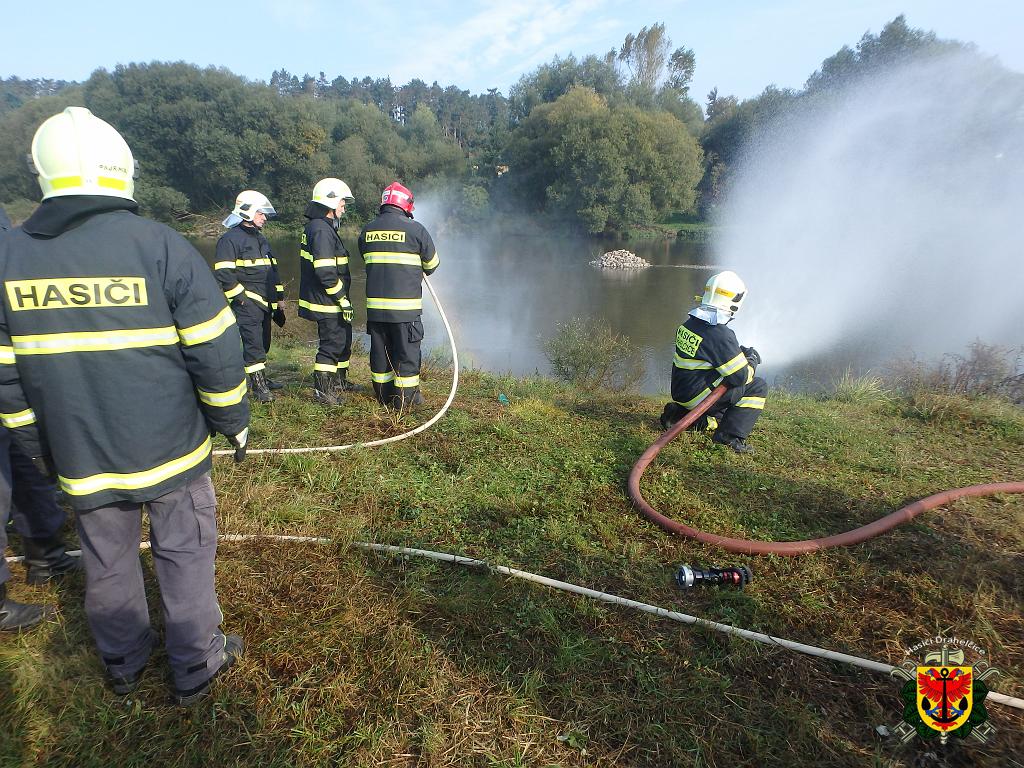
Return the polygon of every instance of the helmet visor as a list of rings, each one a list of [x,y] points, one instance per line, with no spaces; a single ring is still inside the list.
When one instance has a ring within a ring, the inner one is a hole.
[[[259,207],[257,211],[265,214],[267,218],[272,218],[277,216],[277,213],[273,206],[268,202],[267,205]]]

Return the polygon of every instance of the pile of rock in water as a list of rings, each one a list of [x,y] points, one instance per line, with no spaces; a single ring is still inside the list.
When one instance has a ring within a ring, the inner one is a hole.
[[[607,252],[590,262],[591,265],[602,269],[611,269],[634,270],[644,269],[652,266],[649,262],[633,253],[624,249]]]

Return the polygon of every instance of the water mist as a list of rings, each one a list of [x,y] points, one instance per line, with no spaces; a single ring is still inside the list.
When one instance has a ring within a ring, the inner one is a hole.
[[[730,197],[723,205],[715,260],[737,269],[751,292],[735,327],[742,342],[756,345],[772,371],[822,362],[861,369],[901,358],[934,359],[946,353],[960,353],[973,339],[1013,347],[1024,345],[1024,241],[1020,224],[1024,216],[1024,77],[968,52],[909,65],[861,81],[838,94],[802,97],[796,108],[764,129],[748,146],[732,180]]]

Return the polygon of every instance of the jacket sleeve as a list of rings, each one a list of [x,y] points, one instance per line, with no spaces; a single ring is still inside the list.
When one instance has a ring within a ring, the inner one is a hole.
[[[250,415],[240,337],[233,314],[202,258],[183,238],[174,234],[168,244],[168,268],[164,292],[178,331],[180,349],[210,430],[233,437],[248,426]]]
[[[307,243],[316,277],[326,293],[337,301],[344,297],[344,285],[340,278],[336,259],[335,244],[335,238],[331,232],[322,227],[311,228],[311,241]]]
[[[744,385],[750,382],[754,376],[754,372],[740,348],[734,332],[730,329],[723,328],[724,332],[716,336],[715,342],[708,352],[713,357],[711,361],[725,385],[730,388]]]
[[[48,452],[44,444],[35,413],[28,403],[21,382],[15,359],[14,348],[7,328],[5,307],[0,301],[0,420],[18,449],[25,455],[32,458],[41,456]]]
[[[425,275],[430,275],[435,271],[439,264],[439,258],[434,244],[430,235],[424,227],[421,234],[421,240],[420,253],[423,271]]]
[[[226,235],[220,238],[217,242],[214,269],[216,280],[228,301],[230,301],[243,293],[244,289],[239,282],[235,271],[236,253],[235,245],[231,238]]]

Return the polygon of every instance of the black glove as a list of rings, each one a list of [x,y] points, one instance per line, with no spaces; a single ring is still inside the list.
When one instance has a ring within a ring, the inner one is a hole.
[[[36,469],[46,481],[53,482],[57,481],[57,473],[52,463],[52,459],[48,454],[36,457],[32,457],[31,460]]]
[[[273,311],[272,318],[274,322],[278,327],[283,328],[286,323],[286,317],[283,309],[279,307]]]
[[[342,296],[339,302],[342,318],[345,322],[351,323],[353,318],[353,308],[351,303],[346,296]]]
[[[758,352],[753,347],[739,347],[750,365],[755,368],[761,363],[761,358]]]

